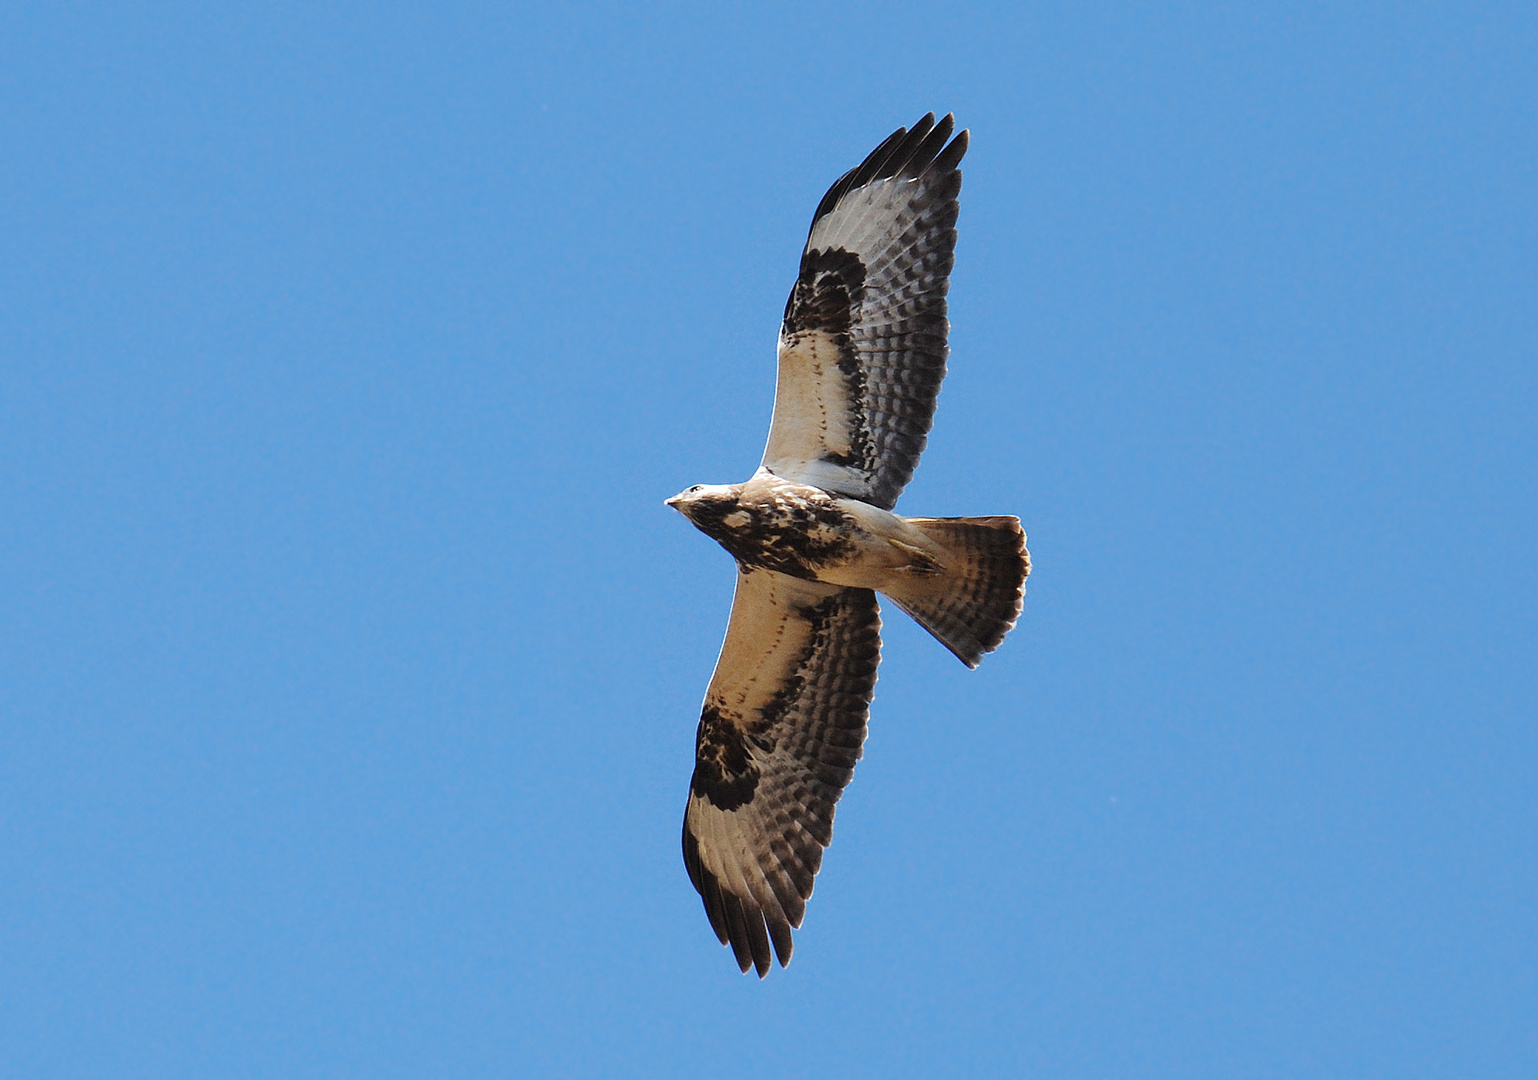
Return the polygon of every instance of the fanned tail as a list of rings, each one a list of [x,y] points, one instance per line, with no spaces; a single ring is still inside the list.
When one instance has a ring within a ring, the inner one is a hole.
[[[948,553],[938,574],[916,575],[901,584],[899,592],[886,592],[890,598],[970,668],[975,668],[985,654],[996,648],[1016,622],[1022,607],[1025,581],[1031,569],[1020,519],[1010,516],[966,518],[918,518],[906,519]]]

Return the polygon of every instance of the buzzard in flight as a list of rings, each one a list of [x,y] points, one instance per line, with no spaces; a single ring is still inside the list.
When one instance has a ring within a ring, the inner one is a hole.
[[[740,969],[768,973],[772,949],[785,966],[831,832],[835,807],[862,751],[880,651],[877,591],[898,605],[970,668],[999,644],[1018,618],[1030,564],[1018,518],[904,518],[891,512],[926,443],[947,358],[946,296],[953,257],[966,130],[952,138],[953,118],[927,115],[910,130],[900,128],[832,186],[817,207],[779,337],[777,389],[768,443],[760,469],[744,484],[694,486],[667,501],[736,558],[739,578],[727,632],[702,710],[682,840],[685,865],[719,941],[731,946]]]

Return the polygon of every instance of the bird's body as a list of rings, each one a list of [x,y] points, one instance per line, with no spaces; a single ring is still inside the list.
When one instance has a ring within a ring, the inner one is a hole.
[[[834,808],[861,754],[880,653],[878,593],[895,602],[971,668],[1000,643],[1019,615],[1030,560],[1018,518],[906,518],[891,512],[924,447],[947,357],[946,291],[953,258],[960,171],[968,135],[929,115],[910,130],[900,129],[832,187],[818,206],[781,330],[775,409],[763,464],[744,484],[694,486],[667,501],[737,559],[738,583],[727,635],[702,709],[683,837],[684,860],[719,940],[731,945],[740,968],[766,974],[774,953],[786,964],[832,829]]]
[[[905,518],[861,501],[838,496],[813,486],[787,480],[762,469],[743,484],[695,487],[668,501],[705,533],[718,541],[745,568],[767,570],[822,583],[884,591],[904,577],[939,574],[945,551]]]

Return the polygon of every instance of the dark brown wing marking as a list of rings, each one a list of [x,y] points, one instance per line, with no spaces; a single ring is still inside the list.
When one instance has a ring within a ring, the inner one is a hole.
[[[720,942],[730,945],[741,970],[767,974],[774,952],[784,966],[793,952],[792,928],[800,926],[824,849],[831,843],[834,809],[861,754],[879,658],[879,614],[874,593],[806,581],[763,570],[740,572],[732,615],[698,728],[697,756],[683,828],[683,860]]]
[[[936,124],[931,113],[909,130],[899,129],[827,192],[817,209],[781,330],[775,411],[763,464],[776,474],[890,509],[912,476],[926,442],[947,357],[946,293],[953,261],[961,175],[957,167],[969,144],[965,130],[952,139],[953,119],[949,115]]]

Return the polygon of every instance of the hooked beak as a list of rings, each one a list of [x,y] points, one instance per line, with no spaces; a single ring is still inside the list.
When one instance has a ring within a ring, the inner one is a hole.
[[[676,495],[666,500],[665,501],[664,505],[677,509],[681,500],[681,496]]]

